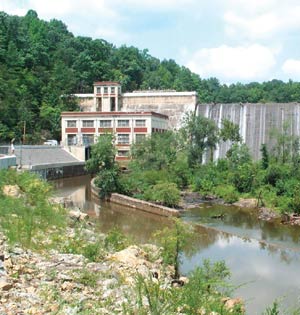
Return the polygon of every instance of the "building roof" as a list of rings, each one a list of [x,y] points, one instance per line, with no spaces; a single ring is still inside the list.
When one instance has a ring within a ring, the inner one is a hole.
[[[17,164],[28,165],[38,165],[53,164],[53,167],[58,164],[79,163],[80,161],[68,152],[62,148],[58,146],[48,146],[44,145],[38,146],[22,145],[24,146],[15,146],[15,153],[17,160]]]
[[[137,112],[63,112],[61,113],[61,117],[79,117],[77,116],[85,117],[98,116],[96,117],[107,116],[151,116],[158,117],[164,119],[166,119],[170,118],[166,115],[155,112],[144,112],[141,111]]]
[[[120,86],[120,83],[119,82],[109,81],[97,81],[96,83],[95,81],[93,85],[96,86],[94,85],[101,86],[109,86],[107,85],[112,86],[110,85],[116,86]]]
[[[148,97],[167,96],[197,96],[197,92],[194,91],[190,92],[181,92],[167,91],[169,90],[163,91],[156,91],[150,90],[152,91],[136,91],[129,93],[123,93],[122,96],[125,97]]]

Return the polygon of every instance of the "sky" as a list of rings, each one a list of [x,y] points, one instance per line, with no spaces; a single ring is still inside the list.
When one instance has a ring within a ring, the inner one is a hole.
[[[135,46],[141,50],[148,49],[149,54],[160,59],[172,59],[204,78],[215,77],[225,84],[269,81],[273,79],[300,81],[300,0],[295,0],[0,0],[0,11],[22,16],[30,9],[36,10],[40,19],[49,20],[55,18],[63,21],[74,35],[87,36],[94,38],[104,39],[118,47],[122,45]]]

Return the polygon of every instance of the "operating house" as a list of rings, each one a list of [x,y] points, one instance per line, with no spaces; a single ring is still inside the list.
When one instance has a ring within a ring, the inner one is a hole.
[[[168,116],[163,114],[152,111],[122,111],[122,97],[120,84],[116,82],[94,82],[94,94],[79,95],[81,112],[63,112],[61,116],[62,136],[62,145],[79,159],[84,160],[88,159],[88,148],[97,141],[98,137],[109,132],[114,134],[117,151],[116,160],[121,161],[129,160],[130,144],[140,142],[148,136],[157,132],[164,132],[169,128],[168,123]]]

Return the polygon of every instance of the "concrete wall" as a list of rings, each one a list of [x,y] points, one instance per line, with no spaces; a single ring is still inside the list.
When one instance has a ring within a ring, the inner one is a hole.
[[[115,193],[113,193],[110,198],[110,202],[116,203],[128,207],[147,212],[153,214],[169,217],[170,216],[174,216],[178,217],[180,215],[180,211],[175,209],[170,208],[158,205],[145,201],[133,198],[123,195]],[[91,182],[91,193],[98,198],[99,198],[99,193],[100,189],[94,185],[95,177]]]
[[[275,130],[281,132],[285,123],[287,123],[288,127],[287,131],[289,135],[293,135],[300,136],[300,103],[259,103],[255,104],[247,103],[243,104],[239,103],[237,104],[199,104],[199,114],[214,120],[220,128],[222,124],[222,119],[227,119],[234,122],[239,126],[240,134],[249,148],[254,159],[259,159],[261,156],[260,148],[263,143],[268,145],[270,150],[276,141],[272,135]],[[220,145],[215,152],[214,158],[216,159],[224,157],[231,144],[227,142]]]
[[[70,153],[79,160],[81,161],[85,161],[85,147],[81,146],[69,146],[65,145],[63,149]]]
[[[16,166],[16,156],[9,156],[3,155],[1,156],[0,154],[0,169],[6,169],[13,166]]]
[[[127,93],[123,94],[122,101],[122,111],[152,111],[160,113],[169,116],[169,128],[173,129],[177,129],[181,126],[181,121],[185,113],[189,111],[194,111],[195,107],[197,103],[197,96],[195,92],[186,92],[154,93],[148,92],[150,93]]]

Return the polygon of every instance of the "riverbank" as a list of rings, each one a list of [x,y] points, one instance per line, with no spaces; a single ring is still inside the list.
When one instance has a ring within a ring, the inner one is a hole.
[[[174,267],[165,263],[163,249],[152,244],[131,245],[125,236],[114,230],[106,234],[99,233],[94,222],[88,220],[87,216],[78,209],[65,209],[66,224],[60,226],[52,225],[45,230],[35,230],[32,225],[31,242],[20,243],[11,238],[12,234],[0,234],[0,314],[10,315],[21,314],[41,315],[46,314],[138,314],[194,314],[198,312],[210,314],[231,314],[233,309],[236,314],[244,314],[244,308],[240,299],[232,299],[226,296],[223,290],[218,291],[220,280],[225,280],[230,273],[224,264],[211,264],[207,262],[188,278],[174,278]],[[17,185],[3,185],[2,192],[6,203],[17,203],[20,199],[29,200],[28,207],[35,207],[35,201],[27,198],[27,191]],[[36,180],[32,184],[31,188],[38,189],[44,188],[43,184]],[[61,211],[59,204],[48,204],[55,211]],[[208,272],[211,267],[219,273],[212,276]],[[2,225],[2,232],[13,231]],[[206,289],[209,283],[211,291]],[[66,203],[63,199],[58,203]],[[14,213],[13,218],[18,218]]]
[[[131,245],[119,251],[112,248],[101,253],[101,259],[91,260],[90,256],[86,254],[67,253],[75,249],[71,243],[76,239],[75,244],[83,247],[92,246],[107,240],[108,235],[100,234],[95,231],[95,226],[87,221],[80,223],[80,233],[78,227],[68,227],[64,235],[60,235],[60,249],[43,250],[37,251],[23,248],[17,245],[11,246],[4,235],[0,233],[0,314],[12,315],[19,314],[30,314],[34,315],[55,314],[133,314],[134,310],[146,311],[151,309],[151,304],[158,297],[166,306],[173,301],[171,295],[177,290],[182,290],[178,286],[187,286],[188,278],[182,278],[174,282],[173,275],[175,270],[170,266],[164,265],[161,256],[161,249],[153,244]],[[225,298],[218,294],[219,304],[223,305],[226,314],[236,310],[238,314],[243,314],[242,300],[238,299]],[[74,216],[74,211],[70,214],[71,222],[78,224],[83,215]],[[192,314],[184,311],[185,306],[178,307],[172,314]],[[159,290],[160,297],[154,295],[149,296],[145,290]],[[207,304],[201,307],[202,314],[206,314],[205,309],[211,309]],[[211,300],[216,298],[215,293],[211,293]],[[45,248],[48,242],[44,239]],[[219,314],[217,311],[209,314]],[[220,307],[216,306],[216,311]]]

